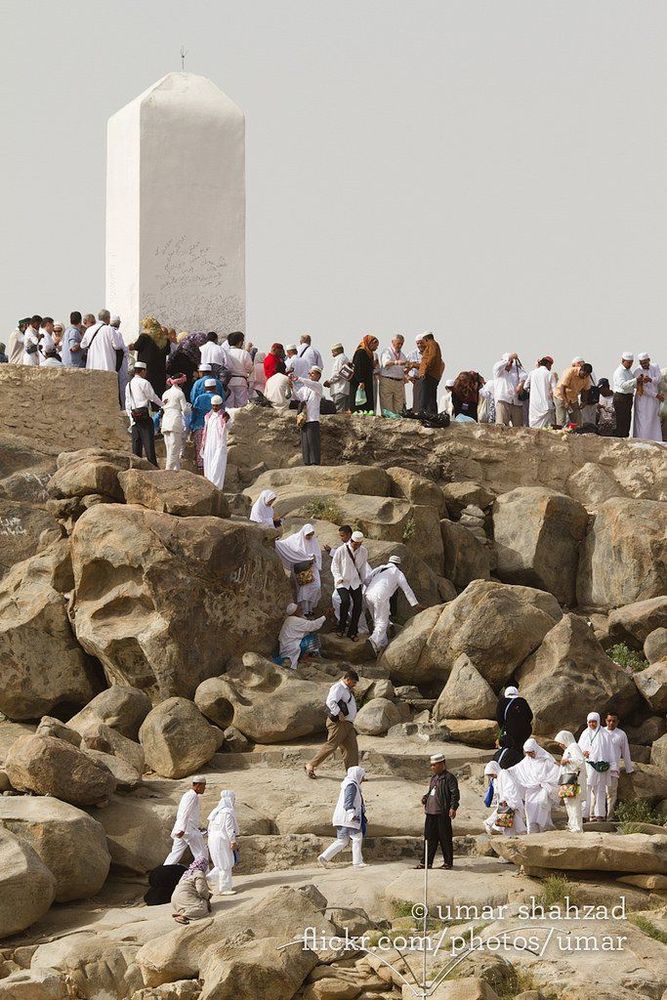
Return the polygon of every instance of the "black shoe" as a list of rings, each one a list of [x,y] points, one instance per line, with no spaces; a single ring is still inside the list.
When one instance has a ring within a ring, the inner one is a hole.
[[[440,868],[445,870],[449,870],[453,869],[453,865],[451,864],[445,863],[440,866]]]
[[[425,864],[421,862],[414,866],[413,865],[413,870],[424,870],[427,866],[423,865]],[[432,869],[432,865],[428,865],[428,869],[430,870]]]

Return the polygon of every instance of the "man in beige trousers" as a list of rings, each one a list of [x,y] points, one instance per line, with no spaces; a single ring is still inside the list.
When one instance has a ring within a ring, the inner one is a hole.
[[[326,699],[326,708],[327,714],[326,725],[328,736],[326,743],[322,746],[316,755],[305,767],[307,775],[311,778],[316,778],[315,769],[338,749],[342,751],[345,770],[358,765],[359,757],[356,733],[353,723],[357,713],[357,708],[353,690],[359,679],[357,672],[351,669],[344,674],[343,678],[332,685]]]

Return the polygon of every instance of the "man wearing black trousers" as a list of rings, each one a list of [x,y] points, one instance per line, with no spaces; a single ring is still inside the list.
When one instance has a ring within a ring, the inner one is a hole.
[[[427,864],[429,869],[433,867],[434,858],[439,844],[442,852],[444,864],[440,867],[450,870],[453,866],[452,821],[456,815],[460,799],[458,783],[454,775],[447,770],[445,755],[437,752],[430,759],[431,770],[432,774],[428,791],[422,798],[425,814],[425,826],[424,837],[427,848]],[[422,870],[425,866],[423,860],[414,867]]]

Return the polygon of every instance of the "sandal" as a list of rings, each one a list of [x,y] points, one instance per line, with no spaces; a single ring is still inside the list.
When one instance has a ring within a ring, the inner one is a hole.
[[[187,925],[190,923],[189,919],[182,915],[178,914],[172,914],[173,919],[180,924]]]

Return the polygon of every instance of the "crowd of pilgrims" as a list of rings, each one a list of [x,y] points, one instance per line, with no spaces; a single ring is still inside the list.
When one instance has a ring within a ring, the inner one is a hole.
[[[604,728],[598,712],[590,712],[578,741],[573,733],[562,729],[551,741],[558,749],[559,761],[532,737],[532,711],[515,686],[507,686],[496,707],[499,732],[495,757],[484,769],[488,782],[483,803],[492,810],[483,825],[488,835],[510,837],[541,833],[555,828],[552,812],[558,805],[565,806],[568,832],[576,834],[584,831],[584,823],[613,819],[616,804],[621,761],[627,774],[633,771],[628,740],[614,713],[607,713]],[[180,923],[209,916],[213,894],[234,895],[233,870],[239,859],[241,844],[233,790],[224,789],[204,828],[200,824],[200,798],[206,790],[206,776],[197,775],[181,799],[171,832],[172,848],[162,865],[150,872],[146,903],[154,905],[171,901],[173,918]],[[345,770],[331,819],[336,837],[316,859],[323,868],[350,845],[353,870],[367,868],[363,858],[363,842],[369,824],[362,786],[368,775],[360,765],[354,722],[357,710],[353,692],[360,676],[352,669],[331,686],[324,706],[329,739],[304,768],[309,778],[316,778],[315,768],[340,748]],[[433,868],[439,847],[445,871],[454,868],[453,827],[460,801],[458,780],[448,769],[444,752],[430,755],[430,782],[420,801],[424,817],[423,848],[415,868]],[[187,869],[179,862],[188,848],[194,860]]]
[[[532,366],[523,364],[516,352],[505,353],[496,361],[488,378],[475,371],[460,371],[454,380],[444,380],[445,365],[440,346],[431,331],[418,335],[410,347],[399,333],[382,349],[376,336],[366,334],[352,353],[334,343],[328,365],[308,334],[291,344],[273,343],[266,353],[245,340],[243,333],[178,333],[147,316],[139,334],[126,343],[119,318],[102,309],[97,315],[71,312],[69,325],[38,315],[20,320],[0,354],[0,361],[34,366],[102,369],[118,373],[120,402],[129,415],[134,450],[156,464],[154,438],[156,430],[164,435],[167,469],[179,469],[185,438],[194,440],[197,463],[218,484],[224,483],[226,430],[230,412],[252,403],[279,410],[302,409],[305,418],[300,424],[305,464],[319,464],[319,423],[321,414],[353,412],[387,417],[415,417],[435,426],[445,426],[450,420],[548,428],[657,441],[667,440],[667,368],[661,369],[646,352],[624,352],[611,378],[598,378],[591,364],[578,356],[558,375],[553,356],[540,356]],[[204,458],[205,438],[210,437],[209,462]]]

